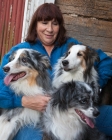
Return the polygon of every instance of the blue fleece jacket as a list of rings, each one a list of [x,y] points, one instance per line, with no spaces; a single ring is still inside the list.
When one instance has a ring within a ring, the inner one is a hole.
[[[51,53],[51,55],[49,56],[46,51],[41,42],[38,39],[37,42],[35,44],[31,44],[27,42],[22,43],[18,44],[11,49],[4,57],[2,61],[2,63],[0,69],[0,107],[3,108],[9,108],[22,107],[21,100],[22,97],[20,97],[14,94],[12,90],[7,86],[5,85],[3,80],[5,75],[2,69],[3,69],[3,66],[8,63],[9,57],[12,52],[18,50],[16,49],[25,48],[32,49],[36,50],[45,55],[49,57],[51,64],[52,68],[54,66],[59,58],[64,55],[64,54],[67,50],[68,44],[74,42],[72,43],[79,44],[80,44],[77,40],[72,38],[68,38],[66,42],[66,43],[61,46],[55,46]],[[105,53],[100,50],[97,50],[98,53],[100,58],[100,62],[95,65],[98,71],[99,75],[99,83],[102,88],[105,84],[106,84],[108,79],[111,77],[112,77],[112,59],[105,54]],[[50,72],[50,75],[52,75],[52,71],[48,71]]]

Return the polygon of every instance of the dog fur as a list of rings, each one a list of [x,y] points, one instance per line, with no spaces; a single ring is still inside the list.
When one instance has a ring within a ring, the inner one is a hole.
[[[68,82],[61,85],[59,89],[53,93],[52,98],[47,107],[46,112],[45,111],[42,120],[44,133],[43,140],[106,140],[106,139],[105,135],[101,133],[95,128],[94,127],[94,118],[98,116],[99,112],[95,104],[97,101],[97,97],[94,92],[94,85],[91,85],[91,86],[85,83],[78,81],[71,81],[73,82]]]
[[[66,53],[64,57],[61,57],[55,66],[54,70],[53,87],[55,88],[59,88],[61,85],[62,84],[73,80],[80,81],[88,83],[94,82],[95,84],[97,94],[99,92],[98,77],[97,71],[95,70],[94,65],[95,61],[99,61],[99,58],[97,52],[91,48],[88,47],[84,45],[76,45],[70,44],[70,46],[67,53]]]
[[[50,68],[50,64],[49,59],[45,56],[42,55],[38,52],[31,49],[19,49],[11,55],[9,59],[9,63],[5,65],[3,69],[7,74],[4,80],[4,82],[5,84],[10,86],[10,87],[14,92],[17,96],[23,96],[23,95],[27,96],[31,95],[32,96],[40,94],[45,94],[50,92],[51,83],[50,80],[47,70],[48,69]],[[2,113],[0,117],[0,140],[12,140],[15,135],[21,127],[25,125],[32,124],[33,124],[35,127],[40,120],[41,114],[41,113],[37,111],[26,108],[16,108],[14,109],[2,110]]]

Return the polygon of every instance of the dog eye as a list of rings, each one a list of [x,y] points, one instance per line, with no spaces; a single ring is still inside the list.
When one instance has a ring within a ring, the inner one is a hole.
[[[65,56],[65,58],[71,53],[69,52],[67,52]]]
[[[70,52],[69,50],[68,54],[69,56]]]
[[[26,63],[27,62],[27,58],[22,58],[22,62]]]
[[[89,99],[85,98],[80,101],[83,105],[84,104],[88,103]]]
[[[81,56],[83,55],[79,52],[78,51],[77,56]]]

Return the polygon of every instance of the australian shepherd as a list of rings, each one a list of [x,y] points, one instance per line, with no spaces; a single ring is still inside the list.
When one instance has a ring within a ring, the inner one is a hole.
[[[9,59],[9,63],[4,66],[3,69],[6,74],[6,76],[4,79],[4,83],[12,89],[16,95],[21,96],[34,96],[40,94],[45,94],[50,92],[51,83],[50,80],[47,70],[48,69],[50,68],[50,64],[49,59],[45,56],[42,55],[38,52],[31,49],[19,49],[11,55]],[[26,108],[13,108],[15,109],[2,110],[2,113],[0,117],[0,140],[12,140],[15,135],[20,128],[25,125],[32,124],[34,124],[35,127],[40,120],[41,114],[41,113],[37,111]]]
[[[99,59],[97,52],[91,48],[88,47],[84,45],[75,45],[71,44],[67,52],[64,57],[61,57],[57,63],[54,69],[53,87],[58,88],[59,88],[62,83],[65,83],[73,80],[80,81],[88,83],[94,82],[95,83],[96,91],[97,92],[99,91],[98,80],[98,75],[96,70],[95,69],[94,65],[95,61],[98,61]]]
[[[97,97],[98,97],[94,92],[94,85],[89,85],[83,82],[77,81],[72,81],[62,84],[61,84],[60,88],[57,89],[53,94],[51,99],[44,114],[42,119],[44,135],[43,136],[43,140],[106,140],[106,139],[105,135],[99,132],[94,126],[94,118],[96,118],[98,116],[99,112],[95,105],[97,102]]]

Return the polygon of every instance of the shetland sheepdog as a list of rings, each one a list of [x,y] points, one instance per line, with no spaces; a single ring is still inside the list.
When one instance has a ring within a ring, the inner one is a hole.
[[[97,103],[97,98],[98,96],[94,93],[95,89],[94,84],[89,85],[83,82],[77,81],[70,81],[72,82],[63,83],[52,95],[52,97],[46,109],[42,118],[43,128],[44,133],[43,138],[43,140],[106,140],[106,136],[98,131],[94,126],[94,118],[96,118],[98,116],[99,112],[95,104]]]
[[[47,70],[48,69],[50,68],[50,63],[48,58],[47,57],[47,56],[42,55],[38,52],[31,49],[19,49],[13,53],[10,57],[9,59],[9,63],[4,66],[3,69],[6,74],[6,76],[4,79],[4,83],[12,89],[17,96],[34,96],[39,94],[43,94],[42,95],[50,92],[51,83],[50,80]],[[35,126],[36,126],[38,122],[39,122],[41,117],[41,113],[38,111],[32,110],[28,108],[16,108],[12,109],[7,109],[9,110],[3,109],[0,118],[0,140],[12,140],[13,138],[21,127],[25,125],[32,124]]]
[[[95,82],[96,92],[99,92],[98,77],[97,71],[96,70],[94,66],[95,61],[99,61],[99,58],[97,52],[91,48],[88,47],[84,45],[76,45],[70,44],[70,46],[67,52],[64,56],[60,58],[55,66],[54,70],[53,87],[55,88],[59,88],[61,85],[62,84],[73,80],[80,81],[88,83]]]

